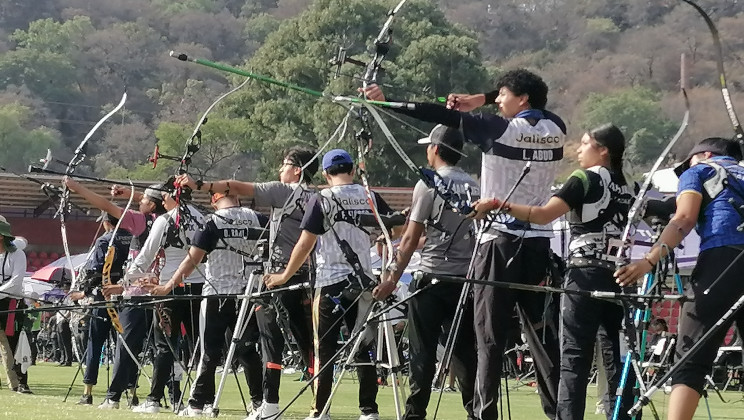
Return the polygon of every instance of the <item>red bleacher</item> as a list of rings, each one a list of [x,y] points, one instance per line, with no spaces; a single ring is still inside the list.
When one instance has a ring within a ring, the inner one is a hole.
[[[33,272],[44,267],[60,258],[60,254],[58,252],[50,251],[49,252],[43,251],[38,252],[31,250],[26,253],[27,263],[27,272]]]

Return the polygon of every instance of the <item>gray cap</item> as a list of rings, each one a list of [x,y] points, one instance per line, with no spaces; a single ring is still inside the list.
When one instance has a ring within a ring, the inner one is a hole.
[[[439,124],[433,128],[428,136],[418,140],[418,144],[429,144],[442,145],[455,152],[463,156],[466,156],[462,151],[464,143],[463,135],[459,129],[454,128]]]

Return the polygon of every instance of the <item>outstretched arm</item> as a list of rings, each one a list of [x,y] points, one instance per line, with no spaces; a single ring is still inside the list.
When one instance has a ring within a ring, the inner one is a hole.
[[[570,207],[563,199],[554,196],[543,206],[533,206],[518,204],[507,202],[502,205],[502,201],[495,198],[483,198],[474,203],[475,217],[480,218],[484,217],[486,213],[501,208],[507,213],[519,220],[542,225],[552,222],[569,211]]]
[[[123,209],[104,197],[96,193],[69,177],[65,176],[62,180],[62,183],[70,190],[82,196],[88,203],[118,219],[122,218]]]
[[[225,193],[229,191],[232,194],[242,196],[249,198],[253,198],[255,192],[254,183],[250,182],[231,180],[209,181],[201,183],[201,189],[199,185],[189,174],[183,174],[176,177],[175,184],[177,186],[187,186],[194,190],[198,190],[206,192]]]
[[[669,250],[676,248],[695,226],[699,213],[702,202],[702,194],[690,192],[678,196],[677,201],[677,210],[674,216],[664,229],[657,242],[645,256],[643,260],[638,261],[622,267],[615,272],[616,281],[619,285],[624,286],[631,285],[637,282],[640,278],[651,270],[661,259],[667,255]]]

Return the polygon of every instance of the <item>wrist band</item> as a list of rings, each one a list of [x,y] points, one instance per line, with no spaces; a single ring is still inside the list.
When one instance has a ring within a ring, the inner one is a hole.
[[[656,265],[654,262],[652,262],[648,254],[645,254],[643,257],[644,260],[650,264],[652,268]]]
[[[528,212],[526,220],[529,224],[530,223],[530,219],[533,206],[529,206],[528,208]]]

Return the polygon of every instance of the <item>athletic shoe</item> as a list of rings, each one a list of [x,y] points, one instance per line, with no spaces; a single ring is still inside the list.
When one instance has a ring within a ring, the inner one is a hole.
[[[178,414],[178,416],[185,417],[199,417],[203,415],[203,409],[197,408],[190,405],[187,405],[185,409],[181,410]]]
[[[278,403],[266,403],[265,401],[261,408],[262,417],[260,418],[267,420],[281,420],[279,405]]]
[[[144,413],[155,414],[160,412],[161,406],[159,402],[155,401],[151,401],[147,400],[143,404],[135,406],[132,411],[136,413]]]
[[[33,394],[33,392],[29,389],[28,385],[22,384],[20,384],[17,389],[17,393],[22,394]]]
[[[379,413],[370,413],[368,414],[361,414],[358,420],[379,420]]]
[[[105,409],[103,410],[110,409],[119,409],[119,401],[114,401],[107,398],[98,406],[98,409]]]
[[[261,406],[252,412],[245,420],[278,420],[282,418],[279,415],[280,410],[278,404],[274,403],[269,403],[263,402]]]
[[[607,414],[603,403],[599,402],[596,405],[595,410],[595,414],[600,415],[605,415]]]
[[[93,402],[92,395],[86,395],[84,394],[76,404],[79,405],[92,405],[92,400]]]

